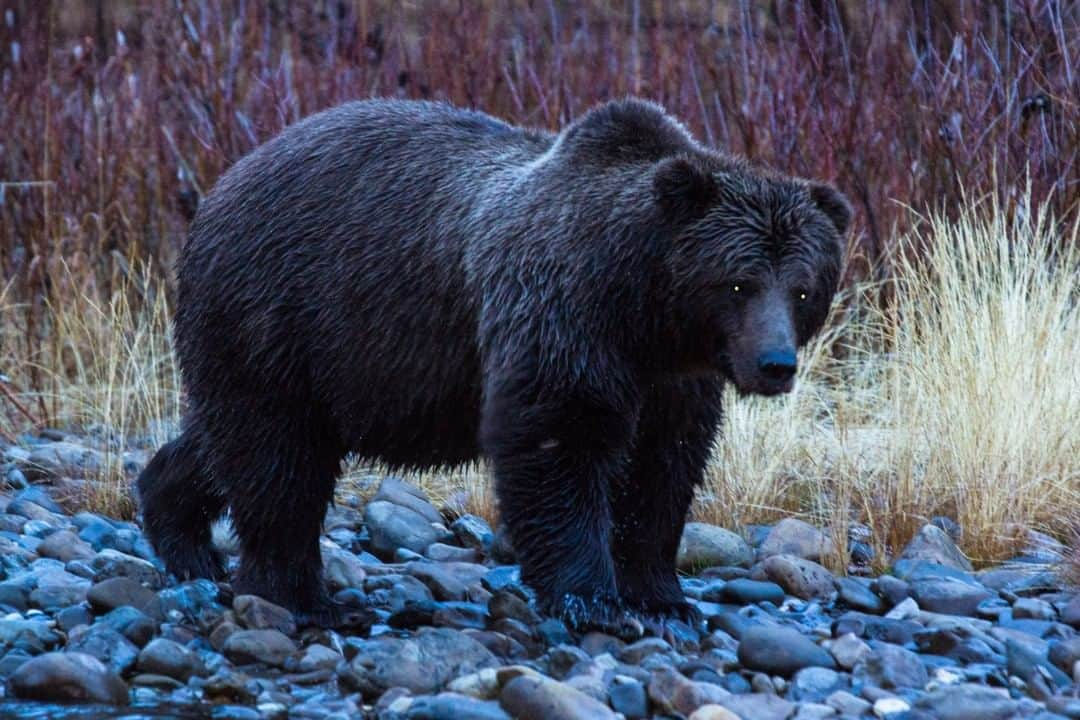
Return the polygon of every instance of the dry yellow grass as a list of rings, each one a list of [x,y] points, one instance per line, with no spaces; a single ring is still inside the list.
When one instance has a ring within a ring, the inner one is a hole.
[[[38,423],[63,428],[78,428],[94,435],[105,458],[84,500],[88,508],[130,518],[134,511],[129,475],[124,471],[123,452],[127,441],[138,436],[154,447],[166,441],[178,426],[181,403],[179,373],[172,355],[169,331],[170,314],[166,296],[147,267],[116,283],[116,290],[102,302],[93,293],[79,287],[74,273],[65,267],[58,276],[68,289],[65,302],[51,302],[43,308],[51,332],[47,342],[29,342],[21,333],[28,307],[6,304],[0,294],[0,361],[21,403]],[[24,414],[0,413],[0,427],[7,436],[28,428],[29,420]]]
[[[1039,529],[1067,539],[1080,504],[1080,227],[1056,228],[1044,213],[1008,215],[992,204],[973,204],[957,222],[930,216],[897,245],[889,288],[855,288],[837,301],[833,328],[804,349],[797,391],[779,400],[729,397],[723,432],[694,512],[699,517],[731,528],[797,514],[830,529],[842,550],[852,522],[867,524],[882,563],[933,515],[948,515],[962,524],[962,548],[977,561],[996,561],[1013,554],[1027,529]],[[168,305],[144,272],[101,304],[76,291],[73,302],[48,308],[54,337],[37,356],[26,356],[18,336],[22,308],[0,305],[0,358],[21,403],[48,411],[54,424],[111,428],[118,437],[156,432],[155,442],[177,424],[181,389],[168,346]],[[487,474],[481,466],[414,477],[439,502],[495,520],[496,509]],[[129,479],[114,452],[102,475],[105,490],[87,500],[95,510],[130,511]],[[0,426],[7,435],[24,428],[24,418],[4,406]],[[351,467],[342,486],[345,491],[371,491],[353,481],[367,470]],[[870,299],[885,289],[894,300],[884,311]],[[146,302],[129,303],[136,293]],[[842,569],[844,557],[831,562]]]

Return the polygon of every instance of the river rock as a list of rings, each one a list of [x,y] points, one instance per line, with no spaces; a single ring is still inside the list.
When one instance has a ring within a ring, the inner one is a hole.
[[[742,720],[739,716],[721,705],[710,705],[701,706],[690,715],[688,720]]]
[[[293,635],[297,630],[296,620],[292,612],[284,608],[255,595],[237,595],[233,601],[233,611],[240,624],[249,629],[271,629],[276,630],[286,635]]]
[[[726,690],[712,683],[692,681],[670,666],[664,666],[654,670],[647,686],[648,695],[657,709],[664,713],[670,714],[689,715],[702,705],[717,704],[729,694]]]
[[[297,649],[293,641],[281,632],[271,629],[243,630],[232,633],[224,643],[224,654],[232,661],[239,664],[258,662],[280,667]]]
[[[396,550],[403,548],[419,554],[431,544],[445,539],[449,533],[444,527],[438,526],[413,509],[382,500],[377,500],[368,503],[365,509],[365,523],[371,536],[370,547],[372,553],[386,561],[393,560]]]
[[[818,562],[835,554],[836,548],[831,538],[820,530],[797,518],[787,518],[777,523],[768,533],[758,550],[758,557],[762,559],[775,555],[786,554]]]
[[[488,523],[482,518],[476,515],[466,514],[458,518],[451,524],[450,529],[459,543],[464,547],[484,553],[489,552],[494,539],[494,533]]]
[[[354,647],[356,652],[349,664],[338,674],[342,683],[363,693],[366,697],[377,696],[391,687],[404,687],[417,694],[430,694],[442,689],[450,680],[486,668],[498,667],[500,663],[486,647],[463,633],[445,628],[423,628],[414,637],[404,638],[383,636],[356,642]]]
[[[99,613],[105,613],[124,606],[131,606],[151,617],[160,619],[162,615],[158,595],[129,577],[115,577],[97,583],[90,587],[86,594],[86,598],[93,610]]]
[[[881,642],[869,652],[863,655],[856,664],[852,674],[856,681],[888,690],[909,688],[922,689],[929,680],[928,673],[918,655],[900,646]]]
[[[84,653],[96,658],[106,665],[111,671],[122,674],[134,666],[140,650],[123,635],[107,624],[96,624],[77,627],[70,633],[66,647],[66,652]]]
[[[732,711],[740,718],[758,720],[786,720],[793,716],[796,705],[774,694],[756,692],[743,694],[733,694],[722,700],[719,704]]]
[[[691,522],[686,524],[678,549],[677,564],[680,570],[691,572],[712,566],[749,566],[753,560],[753,551],[742,537],[732,532],[716,526],[697,522]]]
[[[785,677],[789,677],[804,668],[813,666],[833,669],[837,666],[831,654],[806,636],[791,628],[776,626],[754,626],[748,628],[742,633],[737,654],[739,662],[747,668]]]
[[[70,530],[58,530],[44,538],[38,546],[37,551],[40,556],[54,558],[66,563],[72,560],[89,560],[95,556],[94,550],[90,544],[84,541],[80,537]]]
[[[724,583],[718,594],[720,600],[724,602],[741,605],[755,604],[763,602],[769,602],[779,606],[784,600],[785,596],[784,589],[776,583],[753,580],[748,578],[737,578]]]
[[[932,524],[928,524],[923,526],[902,551],[899,559],[914,561],[928,561],[967,572],[971,572],[973,568],[970,562],[944,530]]]
[[[916,700],[914,707],[928,713],[937,720],[1009,720],[1018,717],[1019,703],[1011,699],[1004,689],[999,690],[980,685],[966,683],[942,687],[932,691]]]
[[[411,562],[405,567],[409,573],[430,588],[436,600],[451,601],[467,600],[470,587],[479,586],[489,569],[485,566],[473,563],[453,562],[436,563],[428,562]]]
[[[950,615],[975,616],[979,604],[993,595],[983,587],[947,578],[941,579],[920,579],[910,583],[911,596],[923,610]]]
[[[205,674],[205,670],[202,660],[196,653],[173,641],[163,638],[157,638],[146,645],[139,654],[137,662],[138,669],[142,672],[165,676],[184,682],[193,676]]]
[[[164,586],[164,575],[151,563],[138,557],[112,549],[103,549],[93,559],[90,564],[96,572],[94,579],[98,581],[116,577],[127,577],[152,589],[159,589]]]
[[[533,718],[549,720],[616,720],[616,714],[604,704],[565,683],[559,682],[542,676],[522,675],[510,681],[504,686],[500,695],[500,704],[507,713],[516,718]]]
[[[126,705],[129,701],[127,687],[116,673],[111,671],[98,659],[82,653],[66,653],[52,652],[30,659],[18,667],[10,678],[9,689],[14,697],[43,701],[66,702],[94,702],[115,705]]]
[[[58,562],[53,560],[40,560],[35,563],[34,574],[37,580],[36,588],[28,595],[31,604],[45,611],[55,611],[81,602],[87,598],[87,592],[91,586],[91,581],[68,572],[61,567],[55,566],[35,567],[40,563],[53,563]]]
[[[787,593],[806,600],[812,599],[830,602],[837,596],[833,574],[815,562],[791,555],[775,555],[764,560],[759,566],[764,577],[780,585]]]

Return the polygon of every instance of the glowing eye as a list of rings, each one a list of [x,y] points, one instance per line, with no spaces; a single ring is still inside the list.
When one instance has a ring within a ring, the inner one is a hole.
[[[800,293],[799,297],[800,299],[805,301],[807,298],[807,296],[805,292],[801,293]]]
[[[738,285],[733,285],[732,290],[736,293],[740,292],[740,286]]]

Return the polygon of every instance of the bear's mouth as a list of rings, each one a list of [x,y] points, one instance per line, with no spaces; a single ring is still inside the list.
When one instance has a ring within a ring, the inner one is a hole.
[[[736,372],[734,363],[727,353],[721,352],[716,354],[715,359],[716,366],[724,378],[733,384],[736,390],[741,397],[756,395],[760,396],[771,397],[788,393],[793,390],[795,383],[794,377],[780,381],[763,376],[757,373],[753,373],[750,378],[743,378]]]

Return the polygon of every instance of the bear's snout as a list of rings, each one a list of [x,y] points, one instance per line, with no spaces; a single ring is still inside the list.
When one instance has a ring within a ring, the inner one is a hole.
[[[767,380],[779,383],[787,383],[793,378],[797,370],[797,361],[794,349],[774,349],[763,352],[758,358],[758,369]]]

